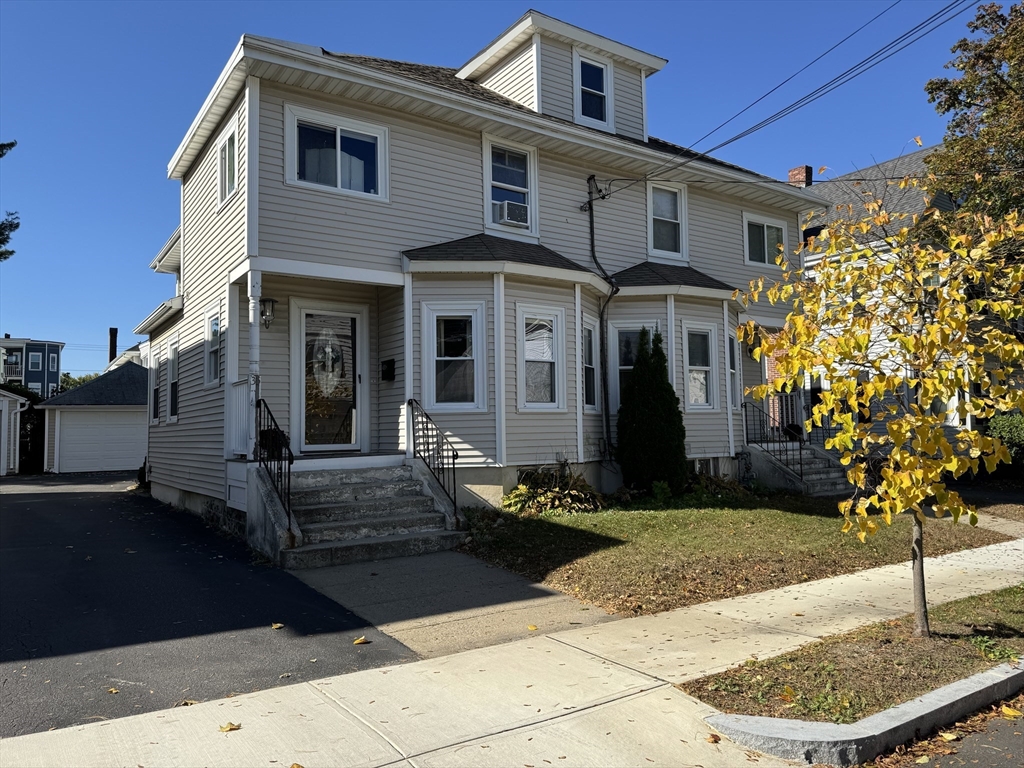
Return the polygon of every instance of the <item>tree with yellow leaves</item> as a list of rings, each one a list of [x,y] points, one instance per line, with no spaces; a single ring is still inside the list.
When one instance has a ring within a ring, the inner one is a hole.
[[[817,262],[812,271],[796,268],[782,252],[778,257],[783,279],[769,286],[761,277],[740,298],[745,304],[763,300],[792,307],[781,332],[769,333],[751,323],[737,329],[739,338],[755,345],[755,357],[772,356],[777,362],[778,378],[750,391],[756,398],[802,386],[807,373],[821,375],[831,386],[813,406],[805,426],[808,432],[829,423],[835,431],[825,446],[838,450],[856,493],[840,504],[845,532],[854,531],[863,542],[902,513],[913,514],[912,553],[916,636],[930,636],[923,568],[923,526],[929,507],[936,517],[951,516],[954,523],[966,515],[971,525],[977,524],[977,511],[946,485],[946,480],[1011,461],[1007,447],[978,428],[977,420],[1023,408],[1024,326],[1024,265],[1008,256],[1024,246],[1024,222],[1015,211],[998,220],[966,212],[943,222],[930,210],[919,217],[886,212],[880,199],[865,203],[866,216],[854,216],[852,208],[796,251],[796,264]],[[935,404],[954,403],[952,420]]]

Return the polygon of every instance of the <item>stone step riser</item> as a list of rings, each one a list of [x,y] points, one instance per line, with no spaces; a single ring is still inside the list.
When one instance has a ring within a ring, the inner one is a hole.
[[[314,523],[336,522],[340,523],[401,515],[429,513],[434,511],[434,500],[421,496],[410,496],[370,501],[363,503],[358,502],[342,505],[327,505],[311,507],[292,507],[293,515],[301,527]]]
[[[445,518],[443,514],[435,515],[420,515],[395,519],[391,518],[376,520],[367,520],[342,524],[330,524],[327,528],[311,527],[303,531],[304,544],[312,544],[335,541],[353,541],[359,539],[383,537],[401,534],[443,531],[445,527]]]
[[[332,470],[296,471],[294,464],[291,479],[293,492],[300,490],[314,489],[351,484],[389,483],[408,480],[412,479],[412,468],[405,465],[385,467],[379,467],[345,470],[338,469]]]
[[[282,566],[289,569],[303,569],[424,554],[451,549],[463,538],[464,533],[446,532],[430,532],[411,537],[400,538],[392,537],[384,537],[377,540],[361,540],[350,542],[317,545],[282,551]]]
[[[326,504],[388,499],[422,495],[423,491],[422,483],[415,480],[405,480],[401,481],[361,484],[349,484],[292,490],[292,506],[317,506]]]

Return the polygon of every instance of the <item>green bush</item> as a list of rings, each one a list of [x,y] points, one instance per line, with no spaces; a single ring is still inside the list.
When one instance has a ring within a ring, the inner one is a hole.
[[[535,517],[545,512],[557,515],[568,515],[581,514],[599,511],[603,505],[602,497],[579,475],[574,473],[567,464],[554,471],[542,470],[528,473],[516,487],[502,498],[502,509],[521,517]]]
[[[988,424],[987,433],[989,437],[998,437],[1007,447],[1015,463],[1024,462],[1024,414],[1014,414],[1012,415],[998,415],[991,418]]]
[[[655,332],[652,342],[648,329],[644,328],[641,332],[631,375],[621,395],[621,404],[618,414],[618,444],[616,454],[625,485],[644,493],[652,493],[656,481],[667,483],[673,496],[683,493],[687,484],[687,463],[685,449],[685,430],[677,396],[669,379],[667,362],[660,333]]]

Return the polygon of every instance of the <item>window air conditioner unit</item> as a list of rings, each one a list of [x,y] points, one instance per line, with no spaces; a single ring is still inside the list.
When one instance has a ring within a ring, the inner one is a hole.
[[[502,201],[499,205],[499,224],[506,225],[522,228],[529,228],[529,209],[527,205],[510,201]]]

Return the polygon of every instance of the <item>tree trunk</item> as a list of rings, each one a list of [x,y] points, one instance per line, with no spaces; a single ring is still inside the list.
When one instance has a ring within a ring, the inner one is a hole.
[[[912,547],[913,588],[914,602],[914,616],[915,624],[913,636],[920,638],[930,638],[930,631],[925,588],[923,538],[923,524],[916,513],[913,518]]]

